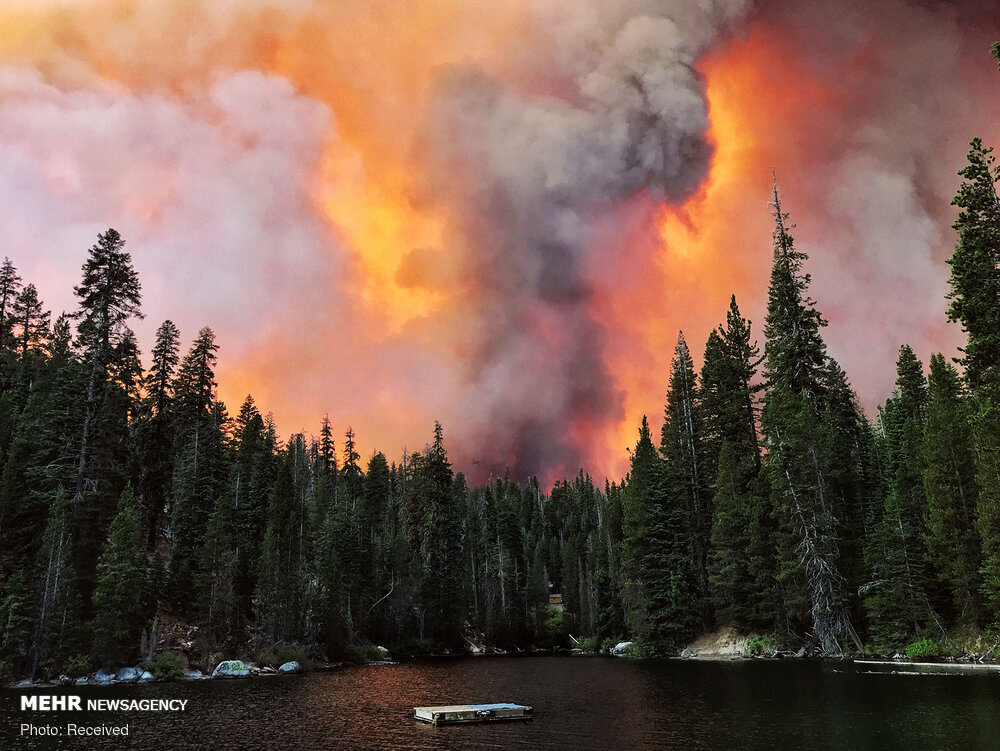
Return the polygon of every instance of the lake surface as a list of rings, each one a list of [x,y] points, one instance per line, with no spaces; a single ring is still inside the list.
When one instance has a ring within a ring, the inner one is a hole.
[[[17,704],[21,692],[3,689],[0,748],[7,749],[298,749],[519,749],[572,751],[634,749],[992,749],[1000,748],[1000,675],[879,675],[856,672],[849,663],[810,661],[636,661],[603,657],[534,656],[522,657],[443,659],[389,666],[363,666],[306,675],[111,687],[85,687],[44,690],[90,698],[154,698],[189,699],[185,713],[21,713]],[[434,727],[413,720],[413,706],[503,701],[533,705],[534,721]],[[20,723],[130,724],[130,738],[31,738],[18,735]]]

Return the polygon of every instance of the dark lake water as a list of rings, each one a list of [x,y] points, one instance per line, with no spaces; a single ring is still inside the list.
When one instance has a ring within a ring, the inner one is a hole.
[[[390,666],[351,667],[332,672],[231,681],[205,681],[123,687],[46,690],[91,698],[181,698],[190,700],[184,713],[21,713],[16,705],[21,692],[3,690],[0,748],[7,749],[305,749],[520,749],[573,751],[635,749],[1000,749],[1000,675],[875,675],[855,672],[848,663],[810,661],[638,661],[597,657],[535,656],[530,657],[445,659]],[[511,701],[533,705],[536,718],[530,722],[431,727],[411,718],[414,705],[499,702]],[[130,724],[130,738],[42,739],[19,736],[19,724],[32,721],[50,724]]]

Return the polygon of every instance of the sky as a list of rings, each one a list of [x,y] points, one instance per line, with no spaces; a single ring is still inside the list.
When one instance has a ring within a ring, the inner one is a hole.
[[[134,325],[145,353],[161,320],[175,320],[187,347],[202,325],[214,328],[219,341],[219,394],[234,412],[248,393],[275,417],[280,433],[316,432],[325,413],[340,433],[353,426],[364,455],[381,448],[391,459],[425,446],[440,419],[453,462],[476,479],[509,468],[517,480],[536,473],[547,482],[583,467],[597,478],[622,476],[642,414],[660,424],[670,360],[680,330],[698,357],[710,329],[723,320],[732,293],[760,336],[771,256],[769,198],[773,170],[813,278],[811,292],[830,324],[823,333],[871,416],[892,389],[897,348],[906,341],[925,361],[933,351],[955,354],[962,332],[946,320],[947,260],[954,243],[952,198],[970,138],[1000,142],[1000,75],[988,49],[1000,36],[1000,9],[983,2],[672,0],[512,0],[501,4],[467,0],[4,0],[0,8],[0,247],[55,313],[75,307],[72,291],[88,249],[108,226],[122,232],[142,281],[145,318]]]

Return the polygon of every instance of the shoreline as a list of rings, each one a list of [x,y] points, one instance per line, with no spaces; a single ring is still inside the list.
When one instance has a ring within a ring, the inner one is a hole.
[[[59,688],[98,687],[193,682],[214,680],[239,682],[248,679],[332,672],[343,669],[371,666],[391,666],[428,660],[446,659],[495,658],[553,656],[625,659],[643,662],[659,660],[687,662],[725,663],[759,661],[803,661],[851,665],[860,673],[889,675],[1000,674],[1000,662],[982,662],[947,660],[932,662],[906,659],[876,659],[849,657],[819,656],[721,654],[712,652],[662,657],[636,657],[562,649],[534,650],[523,653],[426,655],[404,661],[374,661],[366,663],[330,663],[314,666],[311,670],[291,673],[263,670],[254,666],[249,675],[238,678],[205,674],[196,675],[188,674],[171,679],[137,680],[96,680],[93,674],[74,678],[65,676],[60,680],[34,681],[23,680],[1,686],[4,690],[30,690]]]

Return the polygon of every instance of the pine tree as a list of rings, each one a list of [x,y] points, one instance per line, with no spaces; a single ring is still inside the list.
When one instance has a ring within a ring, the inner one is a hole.
[[[201,627],[200,637],[208,641],[209,649],[221,647],[238,635],[235,630],[242,620],[239,616],[234,587],[237,559],[234,536],[234,507],[230,496],[219,496],[207,523],[202,544],[195,586],[197,594],[198,619]]]
[[[734,296],[731,300],[726,323],[710,334],[701,373],[701,404],[708,440],[718,446],[712,505],[712,522],[708,566],[710,590],[718,622],[745,628],[769,628],[773,623],[770,600],[771,578],[771,557],[768,552],[770,534],[764,500],[753,493],[761,464],[757,423],[758,395],[764,386],[757,382],[757,369],[762,361],[758,347],[752,338],[750,322],[742,317]]]
[[[10,319],[13,304],[21,288],[21,278],[14,265],[6,256],[0,266],[0,349],[9,346],[9,338],[11,334],[11,327],[12,323]]]
[[[979,496],[977,513],[982,549],[982,587],[987,613],[992,620],[1000,622],[1000,202],[996,186],[997,176],[991,149],[984,148],[980,139],[973,139],[968,156],[968,164],[958,173],[964,180],[952,203],[962,209],[954,227],[959,232],[958,244],[949,262],[952,268],[949,318],[960,322],[968,337],[962,361],[976,407],[974,422],[976,473]]]
[[[949,319],[960,322],[968,337],[961,361],[965,368],[965,375],[973,393],[993,397],[1000,386],[1000,204],[996,184],[997,175],[991,148],[985,148],[977,137],[971,143],[967,164],[958,174],[964,179],[952,203],[962,209],[954,225],[960,237],[949,263],[951,267]]]
[[[175,441],[174,468],[171,494],[172,506],[169,531],[173,544],[170,567],[172,599],[185,611],[194,604],[190,582],[195,575],[204,532],[210,515],[219,496],[224,493],[226,480],[225,431],[228,419],[222,406],[215,401],[216,385],[214,371],[217,347],[212,329],[203,328],[178,369],[174,387]]]
[[[234,620],[237,624],[253,615],[252,599],[256,584],[257,567],[260,554],[260,542],[265,528],[269,494],[274,481],[276,447],[270,437],[264,421],[252,397],[247,396],[234,422],[232,452],[232,467],[227,496],[232,499],[235,550],[234,593]]]
[[[113,228],[99,236],[82,268],[84,278],[74,291],[79,301],[78,345],[82,354],[85,376],[83,420],[78,430],[75,465],[71,480],[74,487],[73,502],[76,507],[78,525],[76,567],[82,583],[85,597],[91,590],[94,571],[101,544],[117,498],[125,482],[124,474],[130,459],[122,456],[119,447],[126,442],[129,404],[119,397],[111,377],[118,364],[117,359],[123,352],[118,347],[129,331],[127,324],[131,318],[141,318],[141,287],[129,253],[124,250],[124,240]]]
[[[20,675],[30,671],[30,663],[28,659],[34,622],[33,594],[30,579],[30,565],[24,564],[9,575],[0,587],[0,658],[14,667],[15,674]]]
[[[60,661],[71,654],[78,653],[83,647],[80,621],[81,613],[75,585],[75,576],[71,561],[71,524],[68,494],[61,487],[52,502],[45,532],[42,538],[37,560],[38,582],[38,609],[29,657],[31,662],[30,672],[33,677],[49,657]]]
[[[654,573],[647,565],[648,551],[652,543],[650,535],[657,519],[658,503],[657,494],[661,485],[662,470],[659,459],[651,441],[648,420],[644,415],[635,449],[631,454],[631,466],[622,503],[623,521],[622,564],[626,590],[626,617],[628,626],[635,635],[645,635],[649,629],[649,579]]]
[[[886,458],[884,470],[887,477],[886,497],[877,522],[869,529],[867,559],[871,579],[863,588],[869,619],[869,637],[876,650],[890,654],[938,622],[931,600],[932,583],[927,564],[924,534],[927,517],[927,503],[923,485],[924,463],[923,445],[927,390],[921,364],[910,347],[902,345],[897,364],[897,389],[881,411],[881,425]]]
[[[757,344],[752,337],[750,322],[742,317],[734,295],[731,300],[726,323],[710,333],[701,373],[699,394],[707,441],[715,447],[708,455],[717,458],[723,442],[727,440],[751,457],[756,471],[760,464],[760,452],[757,421],[759,393],[764,389],[757,377],[758,368],[763,360]]]
[[[981,556],[980,541],[976,521],[978,490],[976,484],[974,442],[971,421],[972,406],[958,373],[940,353],[931,356],[923,451],[924,467],[923,480],[928,505],[927,542],[930,558],[939,578],[950,592],[955,615],[961,621],[975,623],[980,614]]]
[[[681,526],[688,560],[684,568],[692,572],[700,601],[696,607],[705,628],[712,622],[708,589],[707,556],[711,531],[710,482],[711,463],[706,448],[701,407],[692,357],[682,333],[680,332],[671,371],[665,410],[665,420],[661,433],[660,453],[665,462],[662,480],[664,496],[661,501]]]
[[[775,186],[772,199],[775,221],[774,254],[766,322],[765,375],[768,385],[762,416],[762,429],[766,439],[771,470],[774,511],[778,526],[778,575],[785,611],[792,624],[803,622],[810,626],[821,648],[828,654],[843,653],[842,639],[847,635],[860,646],[850,621],[845,579],[841,573],[837,534],[839,522],[834,513],[834,498],[829,497],[826,469],[830,457],[821,455],[820,437],[829,379],[825,344],[819,332],[825,322],[806,292],[811,278],[801,270],[805,254],[795,249]]]
[[[363,608],[362,616],[369,629],[374,625],[371,617],[381,615],[382,611],[375,612],[376,608],[385,601],[386,592],[391,592],[395,584],[391,567],[391,544],[395,529],[393,515],[390,470],[384,454],[376,452],[369,461],[365,475],[363,492],[359,515],[361,564],[364,573]]]
[[[161,534],[161,524],[167,503],[167,492],[170,487],[173,468],[174,442],[173,409],[174,405],[173,392],[175,370],[179,360],[179,331],[172,321],[166,319],[157,330],[150,368],[144,379],[145,396],[141,403],[139,417],[135,430],[139,465],[141,469],[140,492],[144,507],[144,522],[148,547],[153,550]]]
[[[312,536],[308,523],[307,499],[300,472],[305,463],[305,442],[301,434],[292,437],[280,460],[276,478],[268,504],[267,520],[258,568],[257,588],[253,599],[262,636],[268,644],[296,638],[303,634],[308,612],[312,573],[310,569]]]
[[[142,608],[144,589],[147,582],[147,564],[141,541],[140,513],[130,485],[122,492],[117,513],[111,524],[108,538],[97,567],[97,584],[93,597],[95,614],[92,623],[94,639],[94,657],[106,667],[117,667],[136,655],[139,647],[139,638],[148,617]]]
[[[27,284],[15,299],[12,308],[12,318],[17,331],[17,348],[22,362],[27,360],[30,351],[40,349],[46,344],[49,335],[50,313],[44,310],[41,302],[38,298],[37,291],[33,284]]]
[[[459,489],[455,487],[455,478],[443,442],[443,431],[440,423],[435,422],[433,442],[424,453],[422,460],[415,465],[412,485],[415,505],[421,511],[418,523],[423,575],[422,599],[425,610],[426,635],[450,648],[461,648],[461,627],[464,609],[461,597],[461,578],[458,572],[462,556],[462,515],[459,510],[464,499],[459,497]]]
[[[644,417],[635,450],[623,500],[623,524],[622,561],[627,594],[628,624],[636,638],[658,650],[669,651],[675,649],[695,632],[701,621],[696,562],[692,554],[689,488],[673,484],[667,472],[664,460],[659,457],[650,440],[648,422]]]

